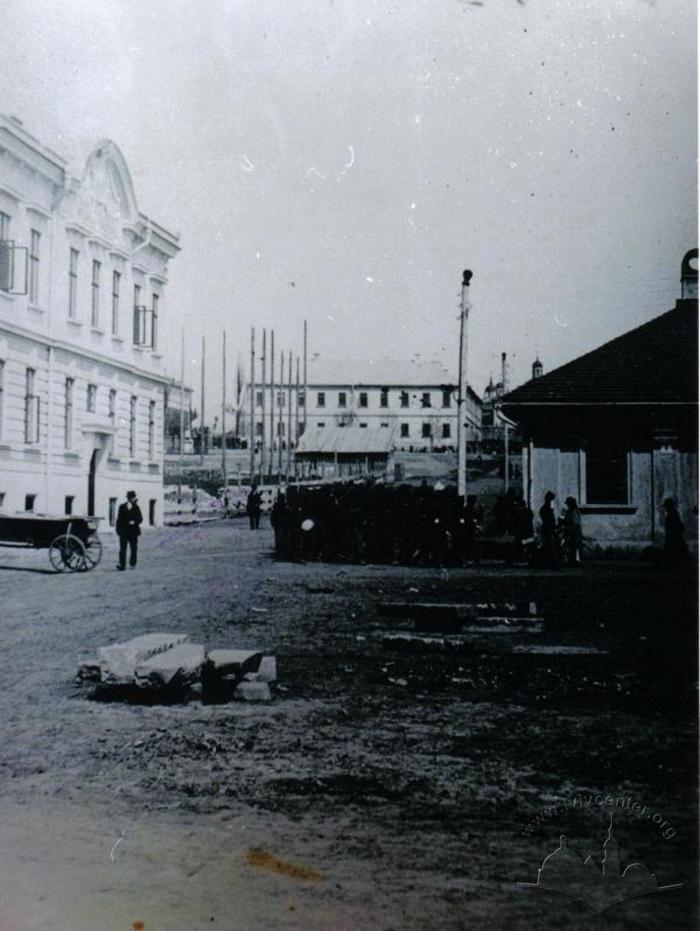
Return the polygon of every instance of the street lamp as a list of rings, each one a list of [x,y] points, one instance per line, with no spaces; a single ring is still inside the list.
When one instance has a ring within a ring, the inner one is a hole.
[[[458,450],[457,473],[457,488],[458,496],[466,505],[466,448],[465,437],[466,433],[463,423],[463,414],[468,388],[466,373],[467,347],[467,327],[469,311],[469,285],[474,273],[467,269],[463,273],[461,297],[458,376],[457,417],[457,446]]]

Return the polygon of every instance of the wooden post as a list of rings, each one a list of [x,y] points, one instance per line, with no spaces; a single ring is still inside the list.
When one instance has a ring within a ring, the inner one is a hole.
[[[303,396],[304,400],[303,423],[303,432],[306,433],[307,427],[308,393],[308,382],[307,378],[308,374],[307,366],[308,362],[307,324],[305,319],[303,329]]]
[[[204,466],[204,457],[205,453],[204,442],[204,423],[205,401],[205,337],[203,334],[202,339],[201,376],[201,402],[200,425],[200,465]]]
[[[463,276],[460,315],[457,414],[457,445],[458,449],[457,476],[457,488],[458,498],[462,499],[462,506],[466,505],[466,453],[465,432],[463,423],[466,406],[464,394],[468,392],[468,387],[466,367],[467,351],[467,327],[469,311],[469,286],[472,276],[472,272],[464,269]]]
[[[286,479],[288,483],[291,471],[292,441],[292,354],[290,350],[288,354],[288,389],[287,394],[288,398],[287,425],[287,436]]]
[[[263,329],[261,365],[261,411],[262,429],[260,442],[261,446],[260,453],[260,482],[262,483],[264,474],[265,456],[266,437],[265,432],[265,409],[266,373],[266,357],[267,353],[266,346],[266,338],[267,334],[266,329]]]
[[[227,473],[226,444],[226,331],[223,332],[222,353],[222,372],[223,376],[222,383],[222,468],[224,488],[225,490],[224,495],[226,500],[228,496]]]
[[[274,440],[275,409],[274,386],[275,348],[274,350],[274,330],[271,330],[270,368],[270,385],[271,407],[270,440],[270,479],[274,469],[274,453],[275,449]]]
[[[252,485],[255,466],[255,441],[256,443],[255,431],[255,330],[254,326],[251,330],[251,346],[250,369],[250,419],[249,442],[250,449],[249,462],[249,470],[250,482]]]

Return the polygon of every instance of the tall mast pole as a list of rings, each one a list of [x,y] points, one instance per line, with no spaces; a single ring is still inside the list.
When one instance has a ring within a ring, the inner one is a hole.
[[[307,368],[308,360],[307,323],[308,321],[304,320],[303,331],[303,396],[304,400],[303,423],[303,431],[305,434],[307,428],[308,390],[308,385],[307,378],[308,372]]]
[[[469,310],[469,287],[472,276],[471,270],[464,270],[463,275],[461,298],[458,375],[457,418],[457,451],[458,455],[457,468],[457,492],[462,504],[466,505],[466,450],[464,418],[464,413],[466,409],[465,396],[468,392],[468,386],[466,369],[467,349],[467,329]]]
[[[252,485],[255,463],[255,328],[251,327],[251,336],[250,379],[250,420],[249,439],[250,455],[249,472],[250,482]]]
[[[266,383],[266,362],[267,354],[266,343],[267,331],[263,328],[262,345],[261,370],[261,410],[262,428],[260,440],[261,449],[260,450],[260,480],[262,484],[265,464],[265,448],[266,444],[265,427],[265,413],[266,405],[265,401]]]
[[[201,372],[201,404],[200,427],[200,465],[204,465],[205,448],[204,429],[205,407],[205,337],[203,334],[202,339]]]
[[[223,332],[222,353],[222,372],[223,376],[222,391],[222,469],[225,492],[225,496],[228,496],[227,473],[226,448],[226,331]]]
[[[298,442],[299,436],[299,400],[300,378],[300,366],[299,355],[296,358],[296,381],[295,404],[294,425],[295,449]],[[296,479],[297,473],[297,461],[295,456],[294,463],[294,474]]]
[[[501,406],[501,415],[503,423],[504,451],[504,493],[507,493],[509,488],[509,440],[508,423]],[[502,394],[502,398],[507,392],[507,354],[502,351]]]
[[[283,454],[282,445],[284,426],[284,351],[280,349],[280,365],[279,380],[276,393],[277,423],[278,463],[278,474],[281,480],[283,464]]]
[[[274,330],[271,330],[270,368],[270,389],[271,411],[270,434],[270,475],[271,477],[274,469],[274,428],[275,418],[274,413],[275,411],[274,386],[275,351],[274,346]]]
[[[288,400],[287,423],[287,448],[286,477],[288,482],[291,470],[292,442],[292,354],[289,350],[288,357]]]
[[[184,397],[184,372],[185,342],[184,326],[181,331],[181,355],[180,378],[180,431],[179,443],[180,463],[178,485],[178,503],[180,503],[182,486],[182,480],[184,469],[184,460],[183,456],[184,448],[184,406],[185,402]]]

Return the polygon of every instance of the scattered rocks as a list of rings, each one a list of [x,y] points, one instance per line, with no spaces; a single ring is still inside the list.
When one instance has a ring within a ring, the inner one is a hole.
[[[176,703],[200,699],[204,704],[221,703],[237,698],[249,701],[267,701],[271,699],[270,684],[278,679],[275,656],[265,656],[262,651],[217,648],[206,652],[203,645],[190,643],[187,634],[158,633],[141,636],[125,642],[99,648],[96,658],[81,659],[77,673],[77,681],[96,683],[97,687],[91,697],[107,700],[120,700],[138,703]]]
[[[199,679],[201,668],[205,659],[205,651],[201,645],[184,643],[156,655],[137,665],[135,669],[135,684],[156,687],[168,687],[177,682],[183,686],[192,684]]]
[[[235,692],[236,697],[246,701],[271,701],[271,695],[269,686],[266,682],[250,681],[242,681],[237,686]]]
[[[154,633],[141,636],[128,641],[98,648],[97,657],[100,667],[100,681],[105,684],[131,684],[134,680],[136,666],[154,656],[189,640],[188,634],[160,633]]]

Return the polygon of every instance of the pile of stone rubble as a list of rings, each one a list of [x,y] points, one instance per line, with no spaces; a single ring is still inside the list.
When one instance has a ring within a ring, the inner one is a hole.
[[[235,698],[247,701],[267,701],[271,699],[270,684],[276,681],[276,659],[259,651],[228,649],[214,649],[207,651],[202,645],[191,643],[187,634],[151,633],[126,641],[98,648],[96,657],[81,661],[77,675],[79,681],[95,683],[94,697],[132,701],[177,701],[200,700],[204,703],[222,703]]]

